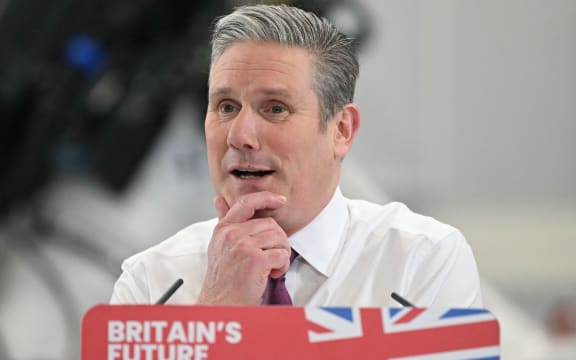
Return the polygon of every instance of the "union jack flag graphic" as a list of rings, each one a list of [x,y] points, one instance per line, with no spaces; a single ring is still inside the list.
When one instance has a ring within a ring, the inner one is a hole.
[[[305,309],[305,315],[307,320],[316,325],[308,331],[308,338],[311,343],[326,341],[339,340],[361,337],[363,333],[359,309],[357,308],[329,308],[325,307],[319,308],[314,308],[310,307]]]
[[[453,325],[457,325],[494,320],[490,312],[484,309],[453,309],[431,308],[427,309],[410,307],[408,308],[391,308],[384,310],[382,318],[384,323],[383,325],[387,333],[426,329]]]
[[[362,348],[378,349],[382,352],[373,358],[403,360],[461,360],[465,359],[484,360],[499,360],[499,338],[494,336],[495,319],[491,313],[483,309],[389,308],[381,309],[329,308],[305,308],[305,318],[309,322],[308,337],[309,343],[337,342],[347,343],[357,349]],[[393,350],[387,352],[384,343],[394,343]]]

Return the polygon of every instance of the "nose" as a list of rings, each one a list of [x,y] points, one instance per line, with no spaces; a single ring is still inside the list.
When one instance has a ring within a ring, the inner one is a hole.
[[[257,115],[252,112],[251,109],[247,107],[243,107],[235,118],[231,122],[231,124],[228,130],[227,142],[229,146],[243,151],[258,150],[260,149],[257,128]]]

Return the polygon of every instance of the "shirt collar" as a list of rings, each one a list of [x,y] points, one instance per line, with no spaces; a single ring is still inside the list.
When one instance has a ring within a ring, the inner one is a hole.
[[[293,249],[314,268],[325,276],[329,276],[332,271],[330,265],[337,253],[348,219],[348,212],[345,200],[338,186],[328,205],[308,224],[288,238]]]

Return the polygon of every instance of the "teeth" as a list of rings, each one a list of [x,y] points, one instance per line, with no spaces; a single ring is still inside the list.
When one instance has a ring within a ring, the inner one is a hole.
[[[270,170],[246,170],[239,169],[231,171],[231,174],[237,177],[244,179],[262,177],[270,174],[274,171]]]

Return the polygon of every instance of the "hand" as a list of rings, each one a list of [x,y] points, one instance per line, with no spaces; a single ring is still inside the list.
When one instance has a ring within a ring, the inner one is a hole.
[[[219,214],[219,222],[216,226],[208,248],[208,266],[202,289],[197,304],[259,305],[269,277],[278,278],[288,271],[290,263],[290,246],[286,234],[274,219],[270,217],[262,218],[253,218],[258,210],[275,210],[283,206],[286,201],[285,197],[265,191],[243,195],[230,209],[223,197],[216,197],[215,204]]]

